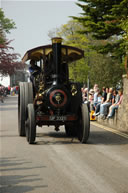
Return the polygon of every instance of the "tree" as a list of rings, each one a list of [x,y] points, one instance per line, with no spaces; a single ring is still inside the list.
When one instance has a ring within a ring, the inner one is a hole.
[[[77,20],[83,27],[79,33],[86,35],[86,34],[91,35],[95,42],[90,46],[98,52],[100,57],[99,60],[96,55],[97,61],[94,56],[90,59],[95,61],[91,61],[90,76],[91,82],[95,81],[100,83],[101,86],[104,82],[104,86],[116,86],[122,79],[122,75],[124,72],[124,66],[121,64],[123,63],[127,64],[128,58],[127,56],[128,52],[128,24],[127,26],[128,18],[128,10],[127,12],[128,4],[128,0],[105,0],[107,1],[101,0],[78,0],[77,6],[81,7],[83,12],[80,17],[73,17],[73,19]]]
[[[13,74],[15,71],[15,70],[19,69],[23,69],[24,68],[24,64],[20,62],[16,61],[18,60],[20,55],[13,52],[14,49],[12,49],[14,48],[9,46],[9,45],[11,41],[7,42],[3,43],[5,44],[0,44],[0,74],[2,74],[4,76]]]
[[[0,44],[5,42],[6,33],[10,33],[10,30],[15,28],[15,23],[10,19],[6,18],[2,9],[0,7]]]
[[[125,31],[123,27],[122,28],[122,23],[128,16],[128,10],[127,12],[128,5],[128,1],[126,0],[105,0],[107,1],[101,0],[79,0],[77,1],[82,2],[85,4],[77,3],[78,6],[82,8],[83,12],[81,16],[79,17],[73,17],[76,19],[84,26],[84,28],[81,32],[85,34],[91,33],[93,37],[93,38],[101,40],[108,40],[114,37],[115,36],[119,37],[114,41],[105,41],[104,45],[97,46],[98,51],[101,53],[107,53],[111,52],[111,54],[117,58],[122,58],[126,54],[126,50],[122,47],[119,45],[121,45],[123,41],[122,37],[125,33]]]
[[[20,55],[16,53],[14,53],[14,48],[10,46],[11,41],[8,41],[6,38],[6,34],[11,32],[10,31],[10,30],[15,28],[15,23],[11,20],[5,17],[4,13],[1,8],[0,11],[0,74],[4,76],[13,74],[14,73],[16,69],[20,69],[24,68],[24,65],[20,62],[18,62],[19,57]]]
[[[96,54],[91,57],[90,77],[90,81],[91,85],[94,85],[96,83],[98,84],[101,89],[103,86],[108,87],[112,87],[116,88],[116,87],[119,83],[122,84],[121,79],[122,81],[122,76],[124,69],[122,65],[120,65],[119,61],[112,58],[108,56],[105,56],[101,54]]]

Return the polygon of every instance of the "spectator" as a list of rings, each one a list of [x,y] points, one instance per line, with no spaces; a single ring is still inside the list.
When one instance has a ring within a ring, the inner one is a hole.
[[[102,95],[99,89],[98,96],[98,103],[101,103],[102,99]]]
[[[108,95],[109,91],[109,88],[107,86],[106,88],[106,92]]]
[[[17,85],[16,88],[16,94],[18,94],[19,87]]]
[[[10,94],[11,88],[9,84],[8,87],[8,94]]]
[[[81,89],[82,93],[83,93],[83,92],[86,87],[85,83]]]
[[[114,89],[113,91],[112,100],[112,105],[115,103],[116,99],[116,97],[119,98],[118,92]]]
[[[16,86],[13,87],[14,94],[16,94]]]
[[[13,87],[11,87],[10,91],[10,95],[13,95]]]
[[[8,93],[8,87],[5,87],[4,90],[4,97],[6,97]]]
[[[100,106],[102,102],[102,96],[100,91],[99,91],[97,96],[98,98],[98,100],[96,101],[98,101],[95,107],[95,111],[94,116],[100,115],[99,114],[100,110]]]
[[[4,102],[4,85],[3,87],[0,83],[0,99],[3,104]]]
[[[104,103],[105,102],[107,98],[107,94],[106,89],[108,92],[109,90],[109,89],[104,87],[102,89],[102,99],[101,103]],[[107,90],[107,89],[108,89],[108,90]]]
[[[109,92],[107,95],[107,98],[105,102],[104,103],[100,105],[100,118],[104,118],[103,119],[107,116],[107,111],[109,106],[110,107],[112,103],[112,95],[113,89],[111,88],[110,87]]]
[[[109,88],[102,87],[102,94],[101,101],[97,103],[99,104],[96,105],[94,116],[98,116],[100,113],[100,105],[104,103],[106,101],[107,97],[107,93],[109,92]]]
[[[92,102],[93,102],[94,98],[94,90],[92,89],[90,89],[89,94],[89,101]]]
[[[94,110],[93,103],[94,105],[94,90],[92,89],[90,89],[89,94],[89,100],[90,106],[90,110]]]
[[[100,88],[98,88],[98,84],[95,84],[93,88],[95,94],[95,92],[98,92],[96,91]]]
[[[114,104],[110,106],[109,111],[109,115],[108,113],[107,119],[112,118],[114,116],[116,108],[117,110],[119,106],[122,102],[123,98],[123,92],[124,91],[120,90],[118,92],[117,98],[116,96],[115,103]],[[120,98],[119,99],[119,97],[120,97]]]
[[[87,101],[87,98],[88,88],[82,88],[82,94],[83,102]]]
[[[98,100],[99,88],[97,88],[96,90],[95,88],[94,99],[94,110],[97,104],[98,104]]]

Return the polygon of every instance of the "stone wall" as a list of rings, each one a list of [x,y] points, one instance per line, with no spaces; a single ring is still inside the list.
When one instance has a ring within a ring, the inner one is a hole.
[[[98,118],[97,120],[99,123],[107,126],[121,131],[124,132],[128,133],[128,80],[126,76],[124,74],[123,79],[123,99],[122,103],[116,112],[115,115],[113,119],[106,120],[100,119]]]

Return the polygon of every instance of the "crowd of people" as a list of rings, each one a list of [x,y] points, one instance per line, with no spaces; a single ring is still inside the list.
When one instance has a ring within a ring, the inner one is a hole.
[[[18,94],[18,92],[19,86],[9,87],[11,86],[6,87],[1,84],[0,85],[0,99],[1,103],[4,103],[4,100],[7,95],[13,95]]]
[[[113,118],[115,113],[115,110],[119,108],[120,104],[122,103],[123,97],[123,90],[121,89],[117,90],[113,88],[107,88],[103,87],[101,91],[96,83],[93,88],[88,91],[88,88],[84,87],[86,86],[83,86],[82,91],[83,102],[89,101],[90,111],[93,110],[94,110],[94,116],[98,116],[102,119],[106,119]]]

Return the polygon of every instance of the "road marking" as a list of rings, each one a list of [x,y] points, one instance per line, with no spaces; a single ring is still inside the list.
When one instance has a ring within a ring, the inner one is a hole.
[[[91,124],[98,127],[111,132],[121,136],[128,139],[128,135],[126,134],[111,128],[101,125],[97,123],[91,122]]]

